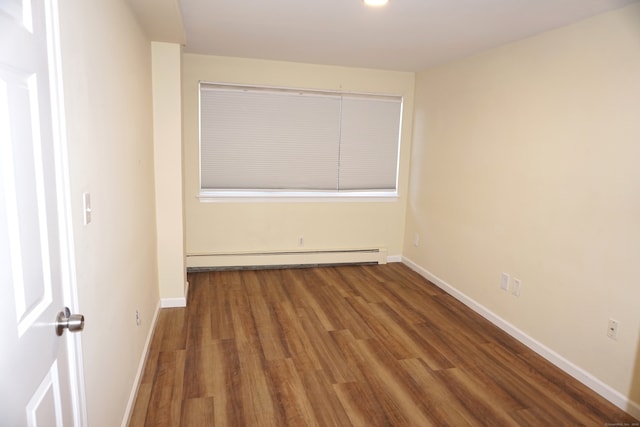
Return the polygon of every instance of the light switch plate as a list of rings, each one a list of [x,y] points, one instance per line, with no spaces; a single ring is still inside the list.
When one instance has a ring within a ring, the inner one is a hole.
[[[501,281],[500,288],[505,291],[508,291],[509,287],[510,276],[506,273],[502,273],[501,277]]]

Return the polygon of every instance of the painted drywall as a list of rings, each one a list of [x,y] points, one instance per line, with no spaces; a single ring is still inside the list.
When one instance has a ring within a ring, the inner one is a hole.
[[[184,185],[187,255],[202,254],[367,248],[386,248],[389,255],[401,255],[406,203],[411,126],[413,106],[414,73],[406,73],[303,64],[185,54],[183,58],[183,105]],[[272,202],[242,203],[208,203],[199,201],[199,150],[198,81],[221,82],[363,92],[400,94],[404,97],[402,134],[399,175],[399,198],[390,202],[305,202],[291,203]],[[304,236],[304,247],[299,246],[299,236]]]
[[[151,72],[151,54],[150,45],[124,0],[60,1],[61,46],[70,166],[70,174],[77,267],[79,306],[86,319],[85,328],[82,334],[88,422],[91,427],[113,427],[121,424],[159,298],[157,281],[155,220]],[[85,227],[82,222],[82,192],[91,192],[92,222]],[[135,314],[136,307],[140,311],[142,324],[136,327]]]
[[[430,272],[631,401],[640,402],[639,372],[640,292],[640,166],[640,4],[636,4],[569,26],[492,50],[476,56],[417,73],[410,193],[405,234],[404,256]],[[500,289],[501,272],[522,280],[521,296]],[[617,341],[606,337],[608,318],[620,321]],[[418,247],[413,243],[418,234]]]
[[[185,294],[186,270],[185,263],[183,221],[181,123],[182,125],[181,102],[181,46],[173,43],[152,42],[153,123],[154,149],[156,217],[158,274],[160,297],[164,300],[182,300],[186,305]]]

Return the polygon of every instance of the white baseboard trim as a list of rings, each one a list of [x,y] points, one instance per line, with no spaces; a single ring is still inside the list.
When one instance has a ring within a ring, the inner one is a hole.
[[[142,377],[149,350],[155,329],[161,306],[158,302],[153,316],[143,349],[142,354],[127,405],[123,418],[121,427],[127,427],[129,423],[132,413]]]
[[[171,308],[186,307],[186,300],[187,302],[186,295],[185,297],[169,298],[161,298],[160,303],[161,308]]]
[[[402,255],[391,255],[387,257],[387,262],[390,263],[402,262],[403,260],[403,259]]]
[[[406,257],[402,256],[402,262],[406,265],[486,319],[559,368],[594,391],[598,394],[634,417],[640,420],[640,404],[632,401],[621,393],[614,389],[583,369],[579,367],[514,326],[505,320],[443,280]]]

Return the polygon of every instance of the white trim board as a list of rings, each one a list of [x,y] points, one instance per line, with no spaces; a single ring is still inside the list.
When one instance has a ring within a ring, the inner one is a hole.
[[[138,393],[144,370],[149,350],[158,318],[161,306],[160,302],[158,302],[151,323],[143,349],[142,354],[129,398],[123,418],[121,427],[127,427],[130,421],[130,418],[132,414],[136,398]]]
[[[488,309],[429,271],[420,266],[408,258],[403,256],[403,263],[437,286],[492,323],[563,371],[571,376],[619,408],[625,411],[634,417],[640,419],[640,404],[632,401],[628,398],[583,369],[574,364],[554,351],[528,335]]]
[[[186,307],[186,295],[185,297],[169,298],[161,298],[160,303],[160,307],[163,308],[177,308]]]
[[[183,288],[185,297],[161,298],[160,301],[160,308],[182,308],[187,306],[187,301],[189,289],[189,282],[185,281]]]
[[[390,255],[388,256],[387,257],[387,263],[390,263],[403,262],[403,258],[402,255]]]

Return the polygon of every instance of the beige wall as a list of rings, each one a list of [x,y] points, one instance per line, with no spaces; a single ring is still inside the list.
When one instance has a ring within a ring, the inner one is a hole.
[[[414,74],[372,70],[184,54],[183,59],[183,103],[184,185],[187,255],[222,253],[287,251],[294,250],[323,250],[380,247],[388,249],[389,255],[401,255],[407,190],[408,168],[414,83]],[[206,81],[352,91],[400,94],[404,96],[404,108],[398,200],[393,202],[230,203],[201,203],[197,197],[199,189],[198,84],[200,80]],[[304,236],[305,243],[303,249],[298,246],[298,236]]]
[[[181,106],[181,46],[174,43],[152,42],[153,118],[156,215],[158,271],[159,289],[164,306],[186,306],[185,291],[186,274],[184,246],[183,221],[181,125],[182,121]]]
[[[121,424],[132,388],[146,339],[159,298],[156,267],[156,253],[152,117],[151,69],[150,43],[140,30],[128,7],[122,0],[66,0],[60,2],[61,36],[70,164],[71,191],[76,252],[79,304],[86,318],[85,330],[82,335],[88,418],[88,425],[95,427],[113,427]],[[90,191],[93,211],[91,224],[83,227],[81,193]],[[143,324],[136,328],[135,309],[140,309]]]
[[[640,330],[640,73],[640,4],[634,5],[463,60],[424,71],[417,75],[410,196],[406,222],[404,256],[627,398],[640,403],[638,339]],[[502,271],[523,280],[520,298],[498,289]],[[613,341],[605,335],[609,317],[620,321],[619,338]],[[411,244],[416,233],[420,236],[420,246]]]

